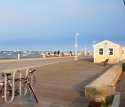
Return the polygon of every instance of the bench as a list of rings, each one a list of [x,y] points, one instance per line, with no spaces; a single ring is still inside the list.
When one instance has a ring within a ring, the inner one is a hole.
[[[108,65],[108,63],[109,59],[104,59],[106,60],[102,62],[100,62],[104,64],[105,65],[103,66]]]

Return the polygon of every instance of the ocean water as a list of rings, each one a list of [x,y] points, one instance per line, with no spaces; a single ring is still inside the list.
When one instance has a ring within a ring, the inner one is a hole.
[[[0,58],[17,58],[18,56],[19,53],[20,55],[20,57],[42,57],[44,52],[42,51],[0,51]]]

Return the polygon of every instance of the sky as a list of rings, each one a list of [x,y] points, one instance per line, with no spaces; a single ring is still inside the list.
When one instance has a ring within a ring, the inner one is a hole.
[[[78,40],[79,51],[80,49],[81,51],[84,47],[86,45],[88,49],[92,48],[93,41],[99,42],[106,39],[116,43],[118,43],[124,46],[125,46],[125,6],[122,0],[0,0],[0,50],[23,50],[27,49],[32,50],[74,50],[75,36],[76,33],[79,33]]]

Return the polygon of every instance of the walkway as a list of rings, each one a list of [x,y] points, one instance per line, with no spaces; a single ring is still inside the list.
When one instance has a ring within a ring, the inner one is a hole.
[[[36,68],[36,70],[35,74],[37,82],[35,88],[35,92],[40,102],[38,105],[36,104],[30,99],[25,98],[22,100],[19,98],[15,100],[10,104],[1,103],[4,102],[1,100],[0,106],[3,107],[86,107],[88,103],[85,98],[84,95],[84,87],[93,80],[103,73],[107,69],[111,66],[110,65],[106,66],[103,66],[98,64],[94,64],[92,61],[88,60],[80,60],[76,61],[64,62],[62,63],[54,64],[43,66]]]
[[[4,62],[0,61],[0,70],[12,69],[17,68],[25,67],[32,66],[39,66],[53,64],[64,62],[71,61],[75,60],[74,59],[74,57],[62,57],[58,58],[60,57],[56,57],[54,58],[48,58],[44,59],[42,58],[32,59],[34,58],[30,59],[25,59],[21,60],[23,59],[19,60],[11,60],[7,62],[8,61],[2,61]]]

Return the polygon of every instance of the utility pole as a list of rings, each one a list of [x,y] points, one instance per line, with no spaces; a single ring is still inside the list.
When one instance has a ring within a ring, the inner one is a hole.
[[[78,48],[77,50],[78,46],[78,42],[77,41],[79,33],[76,33],[75,36],[75,58],[76,62],[78,58],[77,59],[78,55]]]

